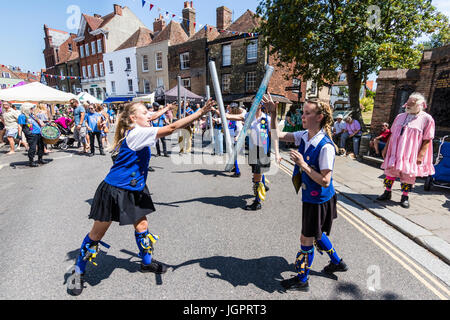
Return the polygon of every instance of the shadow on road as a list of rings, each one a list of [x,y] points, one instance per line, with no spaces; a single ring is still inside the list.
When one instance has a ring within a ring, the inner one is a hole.
[[[230,209],[244,208],[247,204],[246,200],[255,197],[251,195],[243,195],[241,196],[232,196],[212,197],[194,198],[194,199],[178,201],[169,203],[154,203],[155,205],[168,206],[174,207],[178,204],[190,203],[195,202],[200,202],[209,205],[213,205],[219,207],[224,207]]]
[[[334,291],[332,294],[331,299],[334,300],[342,299],[342,296],[345,295],[351,297],[352,300],[362,300],[367,299],[367,294],[364,294],[358,286],[352,283],[347,282],[338,283],[335,287]],[[386,292],[376,299],[383,300],[398,300],[402,298],[394,293],[390,292]]]
[[[281,286],[281,281],[284,280],[282,273],[292,271],[294,276],[295,268],[293,263],[289,264],[285,258],[273,256],[247,260],[233,257],[216,256],[207,258],[191,260],[173,267],[173,272],[180,268],[199,263],[202,268],[216,272],[207,272],[206,275],[210,278],[218,279],[229,282],[235,287],[242,286],[247,286],[251,284],[266,292],[271,293],[275,292],[284,293],[287,291]],[[337,281],[337,277],[318,272],[311,271],[310,275],[315,276],[329,278]]]
[[[189,174],[190,173],[200,173],[206,176],[211,176],[218,177],[216,176],[231,177],[222,171],[217,170],[199,169],[195,169],[197,170],[185,171],[174,171],[173,173]]]

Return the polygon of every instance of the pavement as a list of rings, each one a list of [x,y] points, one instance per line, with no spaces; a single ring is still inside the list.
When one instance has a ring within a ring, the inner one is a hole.
[[[385,176],[379,164],[358,161],[346,156],[337,156],[333,178],[337,193],[357,204],[395,228],[408,237],[437,256],[446,263],[450,265],[450,190],[433,186],[431,191],[424,191],[424,178],[418,178],[414,189],[410,194],[410,209],[405,209],[400,206],[401,191],[399,182],[394,183],[392,200],[385,203],[377,202],[376,198],[384,192],[383,180]],[[283,150],[282,155],[283,159],[292,165],[288,155],[288,150]]]

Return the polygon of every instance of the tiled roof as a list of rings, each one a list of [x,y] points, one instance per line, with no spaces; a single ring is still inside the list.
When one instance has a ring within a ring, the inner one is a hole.
[[[141,47],[149,45],[152,41],[153,34],[150,30],[144,27],[140,27],[136,32],[114,51],[124,50],[123,49],[135,47]]]
[[[193,41],[198,40],[203,38],[207,38],[207,41],[211,41],[217,38],[220,34],[215,27],[207,25],[206,25],[200,29],[197,33],[190,38],[189,37],[189,41]]]
[[[87,15],[88,14],[82,14],[87,24],[91,29],[92,31],[95,30],[101,26],[104,20],[101,18],[99,18]]]
[[[188,41],[189,38],[184,30],[180,24],[174,21],[171,21],[163,30],[156,35],[152,42],[155,43],[167,40],[169,40],[171,45],[174,45],[182,43]]]
[[[250,10],[248,10],[240,17],[225,30],[227,30],[235,32],[242,32],[244,33],[251,32],[257,27],[258,27],[261,20],[261,18],[259,17],[254,13]],[[218,37],[218,39],[225,38],[232,36],[229,32],[222,32]]]

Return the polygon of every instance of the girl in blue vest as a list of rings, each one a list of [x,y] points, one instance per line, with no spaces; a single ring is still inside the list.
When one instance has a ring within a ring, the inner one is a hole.
[[[329,273],[347,271],[347,266],[334,249],[328,237],[331,231],[333,220],[337,218],[336,195],[332,179],[335,156],[335,146],[331,138],[331,128],[333,124],[332,112],[329,105],[317,99],[307,101],[303,108],[302,124],[306,130],[292,133],[278,131],[277,120],[277,106],[269,95],[262,100],[267,104],[272,116],[272,128],[276,133],[279,140],[295,143],[299,147],[298,151],[292,150],[289,157],[295,164],[293,179],[294,186],[297,192],[302,188],[302,218],[301,247],[296,257],[296,270],[298,274],[294,278],[282,281],[283,287],[288,290],[309,291],[308,274],[314,258],[314,245],[320,253],[326,252],[332,261],[322,271]],[[277,152],[277,162],[281,160]]]
[[[159,237],[148,232],[148,224],[146,216],[155,210],[149,191],[146,184],[149,163],[151,156],[150,147],[154,145],[156,140],[170,135],[198,119],[209,111],[214,102],[210,99],[205,106],[197,112],[170,125],[160,128],[150,127],[150,123],[166,111],[170,106],[151,116],[144,104],[138,103],[127,104],[118,118],[113,147],[113,156],[114,164],[109,173],[96,191],[89,218],[94,220],[93,227],[82,243],[79,256],[75,265],[75,270],[68,283],[68,292],[73,295],[81,295],[83,288],[83,277],[88,262],[93,262],[99,250],[99,244],[109,247],[101,241],[113,221],[118,222],[122,225],[133,225],[135,229],[135,238],[141,259],[141,272],[163,273],[167,270],[166,266],[152,259],[154,245]]]

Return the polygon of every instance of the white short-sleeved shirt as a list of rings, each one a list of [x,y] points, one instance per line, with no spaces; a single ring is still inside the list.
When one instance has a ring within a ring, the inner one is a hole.
[[[320,152],[319,157],[319,165],[321,170],[333,170],[334,166],[335,158],[335,147],[327,142]],[[296,146],[300,146],[302,139],[305,143],[305,150],[307,150],[312,144],[315,148],[319,144],[326,134],[323,130],[319,131],[311,140],[308,140],[308,129],[303,131],[294,132],[295,142]]]
[[[147,147],[153,147],[156,143],[156,138],[159,128],[157,127],[143,127],[137,126],[132,130],[131,130],[126,139],[127,144],[130,149],[134,151],[139,151]]]
[[[342,132],[342,131],[346,129],[346,123],[345,121],[341,121],[340,124],[337,120],[334,125],[336,135],[337,134],[338,134]]]
[[[255,146],[264,147],[265,145],[262,137],[261,136],[261,128],[260,124],[262,119],[267,119],[267,126],[269,130],[271,126],[271,117],[266,115],[265,113],[262,113],[261,117],[257,118],[255,118],[251,124],[249,129],[251,129],[249,142],[249,146],[250,148],[254,148]],[[246,113],[244,117],[245,117],[245,121],[250,113]],[[267,129],[267,133],[271,132]]]

